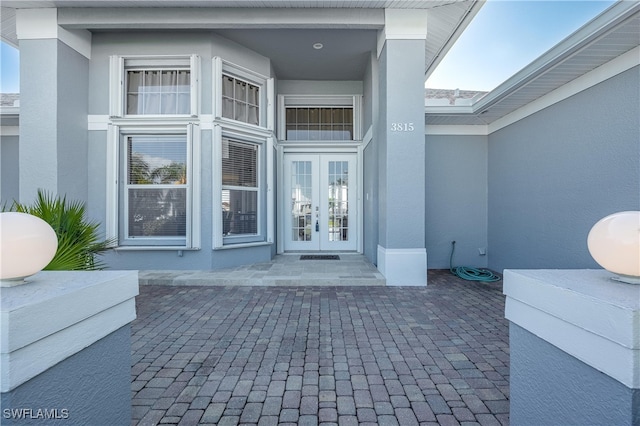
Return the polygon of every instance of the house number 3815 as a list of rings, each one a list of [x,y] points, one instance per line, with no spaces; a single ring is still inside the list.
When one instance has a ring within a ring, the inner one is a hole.
[[[390,130],[393,132],[410,132],[415,130],[414,125],[414,123],[410,123],[393,122],[391,125]]]

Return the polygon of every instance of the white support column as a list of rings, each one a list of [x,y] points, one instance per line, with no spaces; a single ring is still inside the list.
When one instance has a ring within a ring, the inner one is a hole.
[[[388,285],[427,286],[427,258],[425,244],[425,154],[424,133],[424,83],[426,24],[427,11],[386,9],[385,14],[385,29],[381,31],[378,45],[379,55],[379,87],[380,111],[377,132],[379,174],[378,179],[379,204],[378,225],[379,244],[377,253],[378,267],[385,276]]]

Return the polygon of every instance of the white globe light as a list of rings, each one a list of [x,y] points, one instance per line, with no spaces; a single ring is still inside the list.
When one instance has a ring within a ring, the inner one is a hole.
[[[40,271],[52,260],[56,252],[58,244],[56,233],[48,223],[37,217],[29,214],[16,212],[2,212],[0,216],[0,286],[6,287],[20,284],[24,278]]]
[[[606,216],[594,225],[588,235],[587,242],[589,252],[596,262],[609,271],[620,275],[617,280],[630,283],[640,284],[640,211],[625,211]]]

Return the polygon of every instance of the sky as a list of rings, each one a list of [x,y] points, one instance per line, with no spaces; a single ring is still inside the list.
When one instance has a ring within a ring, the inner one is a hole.
[[[436,89],[453,89],[489,91],[496,87],[611,5],[614,0],[488,0],[437,68],[426,82],[426,87]],[[4,43],[0,45],[0,93],[19,93],[19,51]]]
[[[610,6],[615,1],[587,0],[488,0],[426,82],[426,87],[434,89],[452,89],[490,91],[509,78]]]

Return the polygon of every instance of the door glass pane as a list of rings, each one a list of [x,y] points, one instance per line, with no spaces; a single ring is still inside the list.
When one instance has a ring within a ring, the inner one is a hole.
[[[328,197],[328,237],[329,241],[348,241],[349,232],[348,231],[348,161],[328,161],[328,173],[329,179],[328,184],[329,188]]]
[[[312,172],[311,161],[292,161],[291,172],[291,211],[292,241],[311,241],[313,233],[312,212]]]

